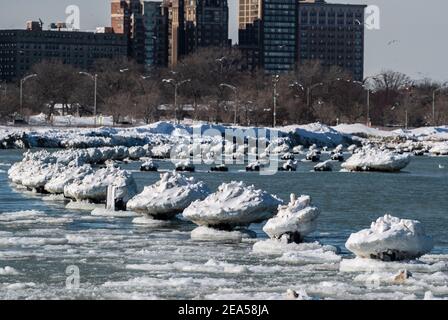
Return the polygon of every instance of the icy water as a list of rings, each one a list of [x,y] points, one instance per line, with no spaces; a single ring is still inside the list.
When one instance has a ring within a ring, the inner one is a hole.
[[[324,299],[421,299],[428,290],[440,298],[448,297],[448,276],[444,267],[448,262],[448,169],[439,169],[439,163],[448,168],[448,158],[415,157],[405,172],[397,174],[365,173],[311,173],[312,164],[300,163],[297,173],[280,173],[270,176],[242,172],[242,167],[234,166],[229,173],[207,174],[207,166],[199,167],[195,177],[207,183],[212,190],[224,181],[243,180],[288,200],[291,193],[312,195],[314,204],[322,209],[318,232],[314,236],[314,240],[340,247],[345,260],[353,257],[344,249],[344,244],[350,233],[369,227],[371,222],[386,213],[422,221],[428,233],[434,237],[436,246],[427,260],[439,263],[437,267],[420,268],[409,283],[401,285],[386,282],[374,287],[370,286],[363,280],[368,274],[358,272],[340,273],[338,263],[317,258],[307,261],[289,261],[275,257],[257,255],[251,251],[255,240],[245,240],[240,244],[197,243],[190,240],[190,231],[196,227],[192,224],[181,220],[163,228],[133,225],[131,218],[115,218],[93,217],[86,211],[66,210],[62,202],[42,201],[42,197],[14,189],[8,182],[7,173],[10,164],[21,160],[21,151],[3,151],[0,156],[0,299],[252,299],[283,299],[288,288],[298,291],[305,290],[310,297]],[[158,180],[158,174],[137,172],[139,162],[122,166],[133,171],[140,189]],[[66,268],[75,265],[80,271],[80,289],[68,289]],[[266,237],[258,224],[252,227],[262,239]],[[162,162],[161,169],[171,169],[173,164]]]

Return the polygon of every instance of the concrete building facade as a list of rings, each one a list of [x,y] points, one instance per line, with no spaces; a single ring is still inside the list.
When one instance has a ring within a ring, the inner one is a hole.
[[[364,72],[364,15],[365,5],[353,5],[326,3],[324,0],[309,1],[301,1],[299,7],[299,34],[298,61],[299,65],[308,61],[318,60],[325,67],[337,66],[346,70],[352,74],[354,79],[359,81],[363,80]]]
[[[72,31],[47,31],[32,29],[34,30],[0,30],[0,79],[8,81],[16,80],[29,72],[33,65],[45,60],[56,60],[83,70],[87,70],[99,59],[111,59],[121,57],[126,57],[128,53],[128,38],[123,34],[86,32]]]

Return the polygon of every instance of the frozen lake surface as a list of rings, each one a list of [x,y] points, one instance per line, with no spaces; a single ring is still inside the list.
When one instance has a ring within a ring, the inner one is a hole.
[[[245,240],[240,244],[199,243],[190,240],[190,232],[196,227],[191,223],[179,220],[163,228],[135,225],[130,218],[116,218],[94,217],[87,211],[66,210],[62,202],[42,201],[42,196],[13,189],[7,180],[8,165],[22,159],[22,151],[0,150],[0,299],[252,299],[284,299],[287,288],[306,293],[310,298],[365,299],[422,299],[429,290],[435,298],[448,298],[448,169],[439,169],[439,163],[448,168],[448,158],[422,157],[414,159],[404,172],[396,174],[371,173],[311,172],[313,163],[299,163],[298,172],[278,174],[271,176],[242,172],[244,166],[232,166],[229,173],[207,173],[208,166],[197,166],[198,172],[193,175],[214,190],[223,182],[241,180],[288,200],[291,193],[311,195],[314,204],[322,210],[317,233],[310,239],[340,247],[343,259],[353,259],[343,245],[351,233],[369,227],[371,222],[387,213],[403,218],[420,220],[435,241],[435,249],[423,259],[433,265],[415,265],[412,278],[402,285],[388,281],[397,271],[382,267],[373,274],[369,272],[340,272],[340,264],[320,257],[298,260],[257,255],[251,251],[256,240]],[[140,189],[160,179],[158,174],[137,172],[140,162],[121,166],[132,171]],[[78,266],[80,273],[80,289],[66,289],[66,269],[70,266]],[[261,230],[261,225],[252,225],[261,240],[268,238]],[[160,162],[161,169],[172,169],[173,165],[168,162]],[[372,276],[379,281],[374,285],[370,281]]]

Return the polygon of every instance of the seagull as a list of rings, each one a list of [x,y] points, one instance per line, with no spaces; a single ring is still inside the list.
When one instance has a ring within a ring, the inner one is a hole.
[[[389,46],[393,44],[395,44],[399,42],[398,40],[392,40],[388,42],[388,44]]]
[[[445,166],[441,164],[439,164],[439,169],[445,169]]]

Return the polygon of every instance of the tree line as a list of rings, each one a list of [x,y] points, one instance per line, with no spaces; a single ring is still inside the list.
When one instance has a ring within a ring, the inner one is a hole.
[[[386,70],[361,82],[353,81],[349,73],[337,67],[323,68],[318,61],[304,63],[295,71],[277,76],[266,74],[263,70],[251,71],[245,69],[241,53],[237,49],[205,48],[185,58],[174,68],[153,68],[149,70],[126,59],[100,60],[89,70],[81,70],[56,60],[44,61],[33,66],[28,75],[36,75],[23,82],[22,100],[20,97],[20,83],[0,83],[0,117],[3,121],[15,114],[20,113],[26,116],[43,113],[49,117],[56,112],[55,106],[63,106],[56,111],[63,115],[91,116],[97,114],[112,115],[116,123],[139,120],[148,123],[156,121],[189,118],[217,123],[235,123],[241,125],[262,126],[302,124],[318,121],[330,125],[341,123],[369,122],[376,126],[415,126],[448,124],[448,98],[442,84],[428,79],[415,81],[402,73]],[[96,95],[96,109],[94,101]]]

